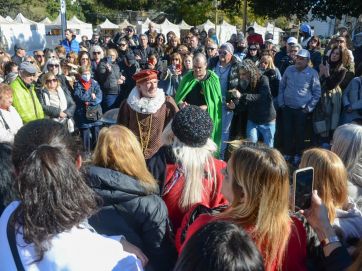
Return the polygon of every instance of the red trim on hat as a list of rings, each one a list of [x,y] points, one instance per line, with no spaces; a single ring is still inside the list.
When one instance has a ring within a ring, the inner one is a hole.
[[[158,79],[157,74],[158,76],[158,72],[155,70],[143,70],[133,75],[132,78],[137,82],[135,83],[139,83],[143,81],[148,81],[154,79]]]

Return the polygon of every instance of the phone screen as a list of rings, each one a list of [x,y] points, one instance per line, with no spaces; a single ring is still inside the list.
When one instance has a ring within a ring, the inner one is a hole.
[[[107,57],[107,62],[108,64],[112,64],[112,57],[110,56]]]
[[[294,180],[295,202],[295,211],[298,211],[302,209],[307,209],[310,207],[311,203],[311,199],[313,187],[313,178],[314,172],[313,168],[309,167],[309,168],[300,169],[295,172],[294,175]]]

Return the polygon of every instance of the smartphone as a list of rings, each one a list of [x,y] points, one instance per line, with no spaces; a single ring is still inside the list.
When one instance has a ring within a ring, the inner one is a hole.
[[[163,71],[167,70],[168,64],[167,60],[162,60],[161,65],[162,65],[162,69]]]
[[[107,62],[108,64],[112,64],[112,57],[110,56],[107,57]]]
[[[299,169],[294,172],[293,177],[294,204],[294,210],[297,211],[301,210],[310,209],[309,208],[311,204],[311,200],[313,188],[314,176],[314,171],[313,167],[308,167],[300,169]]]

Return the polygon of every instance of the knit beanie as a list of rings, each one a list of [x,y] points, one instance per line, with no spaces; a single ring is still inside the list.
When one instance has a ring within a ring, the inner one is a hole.
[[[232,55],[234,54],[234,48],[232,44],[228,42],[225,43],[220,46],[220,49],[223,49],[227,51]]]
[[[180,110],[174,117],[172,124],[172,130],[175,135],[180,141],[189,146],[194,147],[200,147],[206,144],[207,140],[211,135],[213,128],[213,123],[208,113],[197,106],[193,105],[189,105]]]

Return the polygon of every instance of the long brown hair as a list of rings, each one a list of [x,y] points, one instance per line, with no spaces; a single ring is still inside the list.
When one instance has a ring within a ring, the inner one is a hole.
[[[93,164],[101,167],[108,168],[121,172],[138,180],[148,193],[158,193],[158,186],[157,182],[147,168],[145,160],[139,143],[135,135],[126,127],[119,125],[114,125],[108,128],[104,127],[100,132],[98,140],[93,157]]]
[[[316,148],[307,150],[303,153],[300,165],[300,167],[314,167],[314,189],[318,190],[319,195],[326,206],[328,211],[328,215],[331,223],[334,221],[336,214],[335,208],[342,208],[348,202],[347,177],[347,171],[341,159],[334,153],[328,150]]]
[[[259,146],[246,146],[244,145],[232,153],[231,157],[228,163],[233,175],[232,188],[234,195],[234,199],[230,208],[225,212],[219,215],[220,218],[230,220],[246,229],[251,229],[251,235],[262,254],[264,258],[266,270],[271,270],[274,264],[277,263],[277,267],[281,268],[291,230],[291,220],[288,213],[289,195],[289,176],[287,164],[279,151],[265,147]]]

